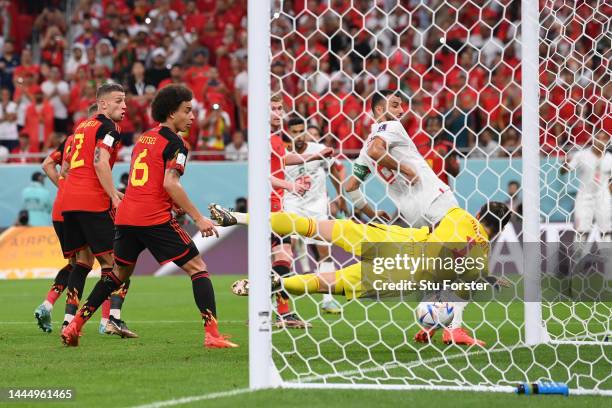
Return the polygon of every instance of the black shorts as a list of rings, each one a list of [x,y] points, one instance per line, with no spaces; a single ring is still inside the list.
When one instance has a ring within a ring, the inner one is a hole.
[[[72,254],[77,251],[89,246],[93,254],[96,256],[112,252],[113,248],[114,225],[113,220],[109,211],[99,212],[90,212],[72,211],[63,213],[64,219],[64,251],[68,252]]]
[[[124,265],[131,265],[135,264],[139,255],[144,249],[148,249],[160,264],[164,264],[170,262],[174,262],[179,268],[195,257],[199,255],[199,251],[189,236],[179,225],[174,218],[166,223],[152,226],[131,226],[119,225],[115,227],[114,250],[114,256],[117,263]]]
[[[276,234],[276,233],[272,232],[271,235],[271,247],[274,248],[282,244],[286,244],[291,245],[291,237],[290,235],[282,236]]]
[[[69,259],[72,255],[73,254],[65,250],[64,237],[64,223],[60,221],[53,221],[53,226],[57,236],[63,255],[65,259]]]

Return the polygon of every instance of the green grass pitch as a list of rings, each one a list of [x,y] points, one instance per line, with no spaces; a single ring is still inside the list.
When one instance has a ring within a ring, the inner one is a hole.
[[[0,281],[0,388],[68,387],[76,390],[75,401],[63,403],[0,403],[5,406],[123,407],[246,388],[248,384],[247,299],[232,296],[228,288],[235,277],[214,277],[222,332],[230,334],[241,347],[233,350],[207,350],[202,347],[202,326],[192,298],[190,281],[184,276],[162,278],[134,277],[122,317],[141,335],[141,339],[127,340],[97,334],[98,316],[94,316],[85,328],[80,347],[71,350],[60,345],[58,329],[63,313],[63,297],[59,300],[54,313],[54,333],[43,334],[33,320],[33,310],[42,300],[50,284],[48,280]],[[610,376],[612,355],[609,346],[560,346],[556,348],[515,349],[470,355],[457,347],[445,347],[439,344],[416,347],[410,340],[417,328],[404,306],[398,305],[391,311],[382,305],[353,303],[345,304],[344,319],[319,315],[311,298],[296,300],[297,309],[315,325],[310,331],[274,332],[275,360],[285,380],[299,378],[306,381],[315,374],[326,376],[328,382],[399,383],[406,381],[418,384],[421,377],[437,383],[460,383],[464,380],[481,382],[518,378],[524,365],[529,365],[528,374],[535,380],[552,372],[559,381],[569,380],[587,387],[590,382]],[[348,406],[375,403],[381,406],[399,405],[473,407],[493,403],[503,405],[527,403],[537,407],[598,407],[609,405],[610,398],[590,396],[541,396],[529,397],[495,393],[423,391],[321,390],[267,390],[192,402],[181,406],[298,406]],[[469,325],[478,328],[479,335],[491,344],[491,350],[497,350],[501,343],[512,345],[519,334],[511,320],[520,321],[522,310],[518,305],[487,307],[486,320],[478,307],[469,306],[464,317]],[[599,388],[612,389],[609,378]],[[89,278],[86,290],[87,294],[95,281]],[[431,362],[423,365],[416,362],[419,358]],[[531,364],[536,356],[540,364]]]

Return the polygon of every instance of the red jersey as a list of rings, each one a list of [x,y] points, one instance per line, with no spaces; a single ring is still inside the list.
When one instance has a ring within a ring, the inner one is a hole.
[[[151,226],[163,224],[172,219],[171,209],[173,202],[163,186],[166,169],[174,169],[183,175],[187,156],[187,149],[184,144],[182,138],[165,126],[157,126],[141,135],[133,148],[129,180],[124,197],[117,210],[115,221],[115,225],[140,226]]]
[[[284,168],[285,145],[280,134],[272,134],[270,139],[271,147],[271,176],[283,180],[285,179]],[[278,212],[282,210],[282,204],[284,189],[280,188],[273,188],[271,196],[271,212]]]
[[[111,155],[110,164],[112,169],[116,156],[120,139],[117,126],[114,121],[99,113],[97,116],[81,122],[75,129],[73,137],[70,159],[69,175],[64,183],[63,212],[75,211],[98,212],[108,211],[111,207],[110,198],[101,185],[94,167],[94,154],[96,147],[106,149]]]
[[[52,159],[54,160],[55,164],[60,166],[60,172],[58,182],[58,188],[55,200],[52,209],[52,221],[63,222],[64,220],[62,213],[62,200],[65,180],[61,173],[61,168],[64,163],[69,163],[69,155],[72,143],[73,135],[69,135],[51,155]]]

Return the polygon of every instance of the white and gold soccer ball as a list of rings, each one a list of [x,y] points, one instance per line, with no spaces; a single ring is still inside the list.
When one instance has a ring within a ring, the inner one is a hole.
[[[418,323],[424,328],[428,329],[446,327],[452,322],[454,315],[454,304],[450,302],[421,302],[416,308],[416,318]]]

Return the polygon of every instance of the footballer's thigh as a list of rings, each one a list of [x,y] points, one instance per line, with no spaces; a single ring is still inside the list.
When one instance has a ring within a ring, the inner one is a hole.
[[[78,218],[79,223],[86,242],[95,257],[102,263],[106,263],[112,267],[112,259],[114,232],[114,223],[109,211],[102,212],[80,212],[76,213]]]
[[[196,257],[200,258],[199,251],[186,231],[183,230],[174,218],[169,221],[159,225],[142,227],[140,238],[141,241],[159,263],[163,265],[170,262],[174,262],[178,266],[182,268]],[[204,268],[203,263],[199,264],[195,261],[189,265],[193,265]],[[203,272],[203,269],[194,272]]]
[[[142,227],[117,225],[115,229],[113,247],[114,251],[113,253],[115,264],[122,267],[133,266],[136,264],[139,255],[145,248],[145,244],[140,240]]]
[[[392,225],[376,224],[378,223],[362,224],[347,220],[333,220],[332,231],[331,229],[332,238],[331,243],[345,250],[356,255],[361,255],[361,244],[365,242],[411,242],[422,241],[426,239],[429,231],[426,227],[420,228],[408,228]],[[324,224],[329,221],[324,221],[319,224]]]
[[[88,246],[86,238],[82,230],[79,217],[79,212],[63,212],[64,220],[62,230],[62,237],[64,245],[62,250],[71,255],[76,254],[80,251]],[[77,261],[82,262],[79,258]]]
[[[64,259],[69,259],[74,255],[67,251],[65,242],[64,233],[64,222],[62,221],[53,221],[53,226],[61,248]]]

